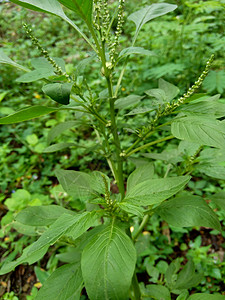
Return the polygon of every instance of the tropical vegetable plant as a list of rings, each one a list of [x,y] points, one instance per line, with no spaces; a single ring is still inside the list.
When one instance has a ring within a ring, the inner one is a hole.
[[[11,271],[20,264],[37,262],[45,255],[50,246],[58,242],[67,247],[68,252],[64,256],[65,264],[54,271],[43,284],[35,299],[80,299],[81,292],[85,287],[89,299],[171,299],[171,293],[177,295],[177,299],[211,299],[215,300],[224,299],[223,295],[196,294],[189,296],[188,290],[200,283],[203,275],[195,271],[194,263],[190,261],[183,267],[179,259],[172,262],[164,273],[164,281],[159,285],[139,285],[135,269],[137,258],[135,243],[153,214],[157,214],[170,224],[177,227],[205,226],[221,230],[220,223],[215,213],[202,197],[183,191],[195,169],[218,179],[217,171],[211,172],[204,163],[204,158],[210,150],[218,159],[225,144],[225,124],[223,118],[225,114],[225,104],[220,102],[218,94],[212,97],[204,94],[194,94],[201,85],[208,73],[213,60],[213,54],[207,62],[205,69],[196,81],[183,96],[179,96],[179,88],[160,78],[158,82],[158,88],[147,90],[144,95],[129,94],[125,97],[121,97],[121,87],[131,55],[157,55],[150,50],[136,45],[137,37],[145,23],[175,10],[177,6],[169,3],[155,3],[137,10],[128,17],[128,21],[135,24],[135,32],[130,46],[121,50],[119,40],[123,30],[125,1],[120,0],[114,14],[109,11],[109,6],[106,0],[40,0],[14,0],[13,3],[35,11],[56,15],[71,25],[87,43],[92,52],[76,66],[76,73],[71,76],[67,74],[64,59],[53,57],[45,50],[28,25],[24,24],[25,31],[34,44],[40,51],[41,57],[31,59],[32,70],[13,61],[0,50],[0,62],[17,68],[25,72],[16,81],[23,83],[28,83],[38,80],[44,80],[43,92],[56,103],[50,107],[38,105],[27,107],[0,119],[0,124],[7,125],[32,119],[63,110],[75,116],[73,120],[57,124],[48,135],[48,147],[44,149],[45,153],[55,152],[66,148],[80,146],[72,142],[53,144],[54,139],[63,132],[78,125],[77,118],[82,117],[96,136],[96,147],[90,149],[106,160],[111,171],[111,177],[99,171],[87,173],[76,170],[56,169],[56,176],[65,192],[83,203],[85,208],[79,212],[70,210],[58,205],[31,206],[24,209],[15,216],[15,223],[21,227],[29,228],[42,234],[38,240],[24,249],[22,255],[14,262],[6,262],[0,270],[0,275]],[[84,66],[97,60],[99,64],[99,75],[104,81],[106,89],[101,91],[91,88],[87,78],[83,72]],[[176,139],[181,141],[173,155],[151,152],[154,145]],[[88,34],[84,32],[64,13],[63,6],[72,11],[86,24]],[[162,159],[168,167],[164,175],[160,177],[154,170],[154,163],[149,159]],[[125,182],[125,166],[129,159],[136,164],[136,169],[130,174]],[[135,127],[137,117],[147,116],[147,123],[140,123],[140,127]],[[112,179],[117,183],[119,193],[112,193],[110,187]],[[128,137],[130,145],[127,149],[123,147],[123,136]],[[142,158],[135,156],[140,151]]]

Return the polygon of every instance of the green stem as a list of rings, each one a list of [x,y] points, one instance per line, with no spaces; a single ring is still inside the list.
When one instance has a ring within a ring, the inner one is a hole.
[[[148,147],[161,142],[169,140],[174,138],[174,136],[170,135],[172,136],[168,136],[164,138],[160,139],[157,140],[146,144],[136,148],[133,150],[129,152],[125,155],[126,157],[131,155],[136,152]]]
[[[145,215],[142,221],[142,222],[139,227],[137,231],[133,236],[133,238],[132,236],[133,240],[136,240],[137,238],[141,233],[148,222],[150,217],[150,215]]]

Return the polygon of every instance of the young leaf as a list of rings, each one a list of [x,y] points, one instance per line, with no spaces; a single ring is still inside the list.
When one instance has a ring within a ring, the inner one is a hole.
[[[153,4],[145,7],[136,12],[131,14],[128,18],[129,20],[133,21],[136,25],[136,30],[133,45],[135,41],[139,32],[144,24],[153,19],[159,16],[165,15],[166,14],[176,9],[178,5],[174,5],[166,3],[155,3]]]
[[[134,54],[140,54],[150,56],[154,56],[155,54],[154,52],[147,50],[141,47],[129,47],[124,49],[119,53],[118,60],[129,55]]]
[[[86,212],[79,214],[73,215],[67,214],[67,213],[62,215],[50,226],[48,230],[46,230],[36,242],[32,244],[32,245],[29,252],[30,254],[41,249],[45,246],[47,245],[49,246],[53,244],[61,237],[74,228],[73,225],[76,227],[78,225],[77,230],[75,227],[76,233],[76,238],[83,234],[87,229],[93,225],[93,220],[95,220],[100,216],[94,211],[92,212]],[[89,222],[91,219],[92,223]],[[79,225],[82,224],[82,226]]]
[[[118,109],[124,109],[128,107],[132,106],[139,103],[140,101],[143,97],[138,95],[129,95],[129,96],[122,98],[119,99],[115,101],[115,108]]]
[[[192,295],[186,300],[225,300],[225,295],[213,294],[201,293],[197,293]]]
[[[38,250],[31,253],[30,254],[30,250],[32,246],[32,244],[30,245],[24,249],[22,255],[16,261],[5,263],[0,270],[0,275],[2,275],[12,271],[13,270],[19,265],[25,263],[32,264],[41,259],[46,253],[49,247],[48,245],[44,246],[43,248]]]
[[[128,202],[137,205],[145,206],[150,205],[161,202],[169,198],[173,195],[180,191],[188,182],[190,180],[190,176],[180,176],[176,177],[166,178],[154,179],[150,179],[140,183],[134,186],[131,186],[125,197],[124,202]]]
[[[31,206],[26,208],[17,214],[16,219],[15,217],[16,221],[20,222],[20,223],[32,226],[46,226],[50,225],[56,221],[61,215],[65,213],[73,215],[73,212],[64,208],[60,206],[54,205],[48,205],[46,206]]]
[[[0,49],[0,63],[5,64],[7,64],[22,70],[27,72],[28,71],[30,70],[25,67],[19,64],[18,64],[9,58],[3,51],[3,50]]]
[[[11,124],[18,123],[24,121],[30,120],[41,116],[49,114],[58,110],[57,108],[40,106],[31,106],[16,112],[8,116],[1,118],[0,119],[0,124]]]
[[[139,167],[129,175],[127,182],[127,192],[129,192],[132,188],[133,187],[142,182],[148,180],[152,178],[154,174],[154,167],[153,163],[147,163],[144,165]]]
[[[56,152],[62,150],[66,148],[73,147],[77,146],[77,144],[73,143],[57,143],[59,144],[54,144],[48,147],[43,150],[43,153],[49,153]]]
[[[50,98],[59,103],[62,104],[66,105],[69,104],[71,90],[73,85],[73,83],[54,83],[50,84],[44,85],[42,89],[44,93],[50,97]]]
[[[155,212],[160,215],[163,219],[171,225],[177,227],[184,227],[203,226],[218,229],[216,230],[221,230],[221,226],[216,214],[212,210],[201,197],[190,195],[192,196],[182,196],[176,197],[170,200],[163,203],[155,209]]]
[[[225,129],[225,125],[221,122],[214,119],[200,116],[186,116],[188,117],[183,117],[176,119],[172,122],[171,131],[173,135],[177,138],[182,140],[186,140],[194,143],[198,143],[202,145],[206,145],[218,148],[225,148],[225,134],[224,136]]]
[[[48,134],[47,141],[49,145],[52,141],[53,140],[59,135],[66,130],[71,128],[77,125],[79,123],[76,121],[68,121],[66,122],[60,123],[56,125],[56,126],[52,128]]]
[[[93,4],[93,0],[58,0],[58,1],[71,10],[75,11],[88,25],[88,26],[92,26],[92,16]]]
[[[117,226],[113,223],[107,226],[103,231],[95,235],[83,250],[81,262],[81,267],[85,285],[88,295],[91,300],[96,300],[115,299],[126,300],[128,295],[129,288],[135,267],[136,259],[136,252],[133,244],[129,237]]]
[[[77,263],[75,264],[69,264],[62,266],[54,271],[48,278],[44,283],[37,295],[35,299],[38,300],[48,299],[49,300],[79,300],[81,291],[83,286],[83,283],[80,265],[81,264]]]
[[[159,89],[163,90],[165,92],[166,98],[165,100],[169,102],[175,98],[179,93],[179,88],[170,83],[166,81],[161,78],[159,80]]]
[[[146,285],[145,296],[155,299],[166,300],[171,300],[171,298],[169,290],[165,286],[153,284]]]

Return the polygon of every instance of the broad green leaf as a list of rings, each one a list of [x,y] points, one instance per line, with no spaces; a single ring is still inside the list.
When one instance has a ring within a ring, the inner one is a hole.
[[[170,292],[169,291],[166,287],[161,285],[150,284],[146,286],[145,294],[146,294],[145,296],[151,297],[151,298],[159,300],[171,300]]]
[[[128,107],[132,106],[139,103],[143,97],[138,95],[129,95],[129,96],[122,98],[119,99],[115,101],[115,108],[118,109],[124,109]]]
[[[179,273],[175,284],[173,288],[174,289],[182,290],[185,289],[189,289],[196,286],[200,284],[200,283],[204,277],[204,275],[203,274],[199,274],[195,272],[195,268],[194,264],[192,260],[189,260],[187,264],[184,267]]]
[[[82,272],[85,285],[88,295],[91,300],[98,300],[115,299],[126,300],[129,293],[128,293],[135,267],[136,261],[136,252],[133,244],[129,237],[117,226],[113,224],[107,226],[104,230],[94,236],[84,249],[82,254],[81,265]]]
[[[36,242],[32,244],[32,245],[29,252],[30,254],[41,249],[45,246],[47,245],[49,246],[55,243],[60,237],[64,235],[68,232],[78,225],[78,228],[73,230],[75,231],[76,229],[76,238],[83,234],[91,225],[93,225],[88,222],[90,220],[90,216],[92,216],[91,220],[93,221],[93,217],[95,220],[100,216],[94,211],[92,212],[86,212],[79,214],[73,215],[67,214],[67,213],[60,216],[41,236]],[[85,223],[86,218],[87,219],[89,220]],[[84,225],[86,226],[80,226],[80,224]]]
[[[217,164],[212,164],[210,161],[209,163],[201,164],[196,165],[195,170],[208,176],[211,177],[219,179],[225,180],[225,166],[224,166]]]
[[[7,64],[22,70],[27,72],[28,70],[29,72],[29,69],[19,64],[18,64],[9,58],[3,51],[3,50],[0,49],[0,63],[5,64]]]
[[[74,24],[65,14],[58,0],[53,0],[9,0],[12,2],[19,5],[32,10],[42,12],[49,13],[60,17],[67,22],[85,39],[94,50],[95,48],[93,45],[87,37],[79,28],[79,27]],[[84,1],[79,0],[75,1],[78,3],[82,3]],[[92,6],[92,1],[86,0],[85,1],[85,3],[90,2]]]
[[[209,197],[210,201],[211,200],[218,206],[222,209],[225,210],[225,191],[220,191],[222,192],[219,192]]]
[[[50,77],[55,75],[54,71],[48,71],[45,69],[41,70],[41,69],[38,70],[30,71],[16,79],[17,82],[26,83],[33,82],[41,79]]]
[[[177,177],[166,178],[156,179],[150,179],[140,183],[134,186],[130,187],[130,189],[127,193],[125,199],[122,201],[132,203],[136,205],[146,206],[161,202],[169,198],[178,192],[187,184],[191,177],[189,176],[179,176]]]
[[[67,264],[62,266],[58,268],[50,275],[41,288],[36,296],[35,300],[41,300],[45,299],[52,300],[79,300],[81,291],[83,287],[83,283],[80,265],[79,262],[75,264]]]
[[[163,90],[165,92],[166,98],[165,100],[169,102],[175,98],[179,93],[180,92],[179,88],[168,82],[160,78],[159,81],[159,89]]]
[[[142,114],[147,113],[152,111],[155,109],[152,107],[143,107],[139,108],[136,108],[131,111],[130,112],[125,115],[127,116],[131,115]]]
[[[69,104],[71,90],[73,85],[73,83],[54,83],[50,84],[44,85],[42,89],[44,93],[50,97],[50,98],[59,103],[62,104],[66,105]]]
[[[184,160],[177,149],[172,149],[168,151],[166,150],[165,150],[160,153],[150,152],[152,153],[143,153],[142,155],[145,157],[154,159],[158,160],[162,160],[168,162],[168,163],[177,164],[175,163],[180,162]]]
[[[50,153],[62,150],[70,147],[74,147],[78,145],[74,143],[57,143],[59,144],[54,144],[49,146],[43,150],[43,153]]]
[[[40,106],[31,106],[16,112],[15,113],[5,117],[1,118],[0,119],[0,124],[11,124],[18,123],[24,121],[30,120],[41,116],[49,114],[58,110],[57,108]]]
[[[165,15],[166,14],[170,12],[175,10],[177,7],[178,6],[166,3],[155,3],[153,4],[145,7],[141,9],[136,12],[133,13],[127,18],[132,21],[136,24],[136,30],[133,45],[135,41],[139,32],[144,24],[153,19],[159,16]]]
[[[171,225],[177,227],[185,227],[202,226],[207,227],[214,228],[221,231],[220,223],[216,215],[213,211],[201,197],[190,195],[192,196],[182,196],[176,197],[170,200],[163,203],[155,209],[155,212],[160,215],[163,219]]]
[[[186,140],[194,143],[198,143],[202,145],[206,145],[218,148],[225,148],[225,125],[221,122],[214,119],[204,117],[200,116],[189,116],[176,119],[172,122],[171,131],[173,135],[177,138],[182,140]]]
[[[118,60],[129,55],[134,54],[140,54],[150,56],[154,56],[155,54],[154,52],[147,50],[141,47],[129,47],[124,49],[119,53]]]
[[[127,182],[127,192],[129,192],[133,187],[142,182],[148,180],[152,178],[154,174],[154,167],[153,163],[147,163],[142,166],[139,167],[129,175]]]
[[[73,212],[64,208],[60,206],[54,205],[48,205],[46,206],[33,206],[25,208],[25,209],[18,213],[15,219],[20,223],[32,226],[46,226],[50,225],[56,221],[61,215],[65,213],[69,214],[73,214]]]
[[[148,95],[148,96],[156,98],[159,102],[159,104],[161,104],[165,102],[166,102],[166,95],[164,91],[164,90],[157,88],[155,89],[151,89],[144,92]]]
[[[119,208],[128,213],[129,214],[136,215],[141,218],[143,218],[144,214],[144,209],[142,207],[129,203],[125,202],[121,202],[119,203],[118,204]]]
[[[25,263],[32,264],[39,260],[44,256],[47,251],[49,246],[45,246],[41,249],[38,250],[31,253],[30,254],[30,250],[32,246],[32,244],[30,245],[24,249],[22,255],[15,261],[3,264],[2,268],[0,270],[0,275],[2,275],[12,271],[16,267],[21,264]]]
[[[104,183],[102,175],[102,173],[98,172],[94,172],[90,174],[85,173],[83,172],[67,170],[57,170],[56,175],[65,192],[72,196],[74,196],[82,200],[90,200],[94,198],[98,198],[100,193],[101,194],[105,194],[105,190]],[[107,176],[104,175],[108,183],[109,185],[109,180]]]
[[[216,71],[211,70],[208,75],[205,79],[203,83],[203,88],[209,93],[213,92],[215,90],[222,94],[225,89],[225,74],[224,70]]]
[[[53,140],[59,135],[66,130],[71,128],[77,125],[79,123],[76,121],[68,121],[66,122],[60,123],[56,125],[56,126],[52,128],[48,134],[47,141],[49,145],[52,141]]]
[[[192,295],[186,300],[225,300],[225,295],[213,294],[199,293],[197,293]]]
[[[92,26],[92,16],[93,4],[93,0],[58,0],[58,1],[71,10],[75,11],[88,25],[88,26]]]

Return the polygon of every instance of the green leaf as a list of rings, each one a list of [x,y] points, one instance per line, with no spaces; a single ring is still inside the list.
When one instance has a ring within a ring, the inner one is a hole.
[[[91,300],[96,300],[115,299],[126,300],[134,271],[136,262],[136,252],[133,244],[129,237],[117,226],[113,223],[108,226],[101,232],[95,235],[83,250],[81,262],[81,267],[85,285],[88,295]]]
[[[186,140],[194,143],[198,143],[202,145],[206,145],[218,148],[225,148],[225,125],[221,122],[214,119],[208,117],[208,118],[200,116],[186,116],[188,117],[183,117],[176,119],[172,122],[171,131],[173,135],[177,138],[182,140]]]
[[[30,120],[41,116],[49,114],[58,110],[57,108],[40,106],[31,106],[16,112],[15,113],[5,117],[1,118],[0,119],[0,124],[11,124],[18,123],[24,121]]]
[[[187,290],[186,290],[182,291],[182,293],[175,299],[178,300],[186,300],[189,295],[189,294]]]
[[[195,268],[194,264],[192,260],[190,260],[179,273],[175,284],[173,288],[174,289],[182,290],[185,289],[189,289],[196,286],[200,284],[200,283],[204,277],[204,274],[199,274],[195,272]]]
[[[71,10],[76,12],[88,25],[88,26],[92,26],[92,16],[93,4],[93,0],[58,0],[58,1]]]
[[[56,126],[52,128],[48,134],[47,141],[49,145],[52,141],[53,140],[59,135],[66,130],[71,128],[77,125],[79,123],[76,121],[68,121],[66,122],[60,123],[56,125]]]
[[[44,283],[37,295],[35,300],[41,300],[45,299],[52,300],[79,300],[81,291],[83,286],[83,283],[80,265],[81,264],[78,263],[74,264],[68,264],[56,269],[48,278]]]
[[[171,225],[177,227],[185,227],[202,226],[207,227],[214,228],[221,231],[221,226],[216,214],[212,210],[201,197],[190,195],[192,196],[182,196],[176,197],[170,200],[163,203],[155,209],[155,212],[160,215],[163,219]]]
[[[46,206],[33,206],[25,208],[25,209],[18,213],[15,219],[20,223],[32,226],[46,226],[50,225],[56,221],[61,215],[65,213],[69,214],[73,214],[73,212],[64,208],[60,206],[54,205],[48,205]]]
[[[166,96],[165,100],[169,102],[175,98],[179,93],[180,92],[179,88],[170,83],[166,81],[161,78],[159,80],[159,89],[163,90],[164,91]]]
[[[124,109],[128,107],[132,106],[139,103],[140,101],[143,97],[138,95],[129,95],[129,96],[122,98],[119,99],[115,101],[115,108],[118,109]]]
[[[225,300],[225,295],[213,294],[199,293],[197,293],[192,295],[187,299],[190,300]]]
[[[129,192],[132,188],[133,187],[140,183],[150,179],[153,177],[154,173],[154,167],[153,163],[147,163],[144,165],[139,167],[129,175],[127,182],[127,192]]]
[[[210,93],[214,91],[215,90],[222,94],[225,89],[225,74],[224,70],[217,71],[213,71],[211,70],[208,75],[205,79],[203,83],[203,88],[207,90],[208,93]]]
[[[54,144],[48,147],[43,150],[43,153],[50,153],[62,150],[66,148],[73,147],[77,146],[77,144],[73,143],[57,143],[59,144]]]
[[[99,197],[99,194],[105,194],[105,191],[104,182],[102,177],[102,173],[98,172],[93,172],[89,174],[83,172],[67,170],[57,170],[56,175],[65,192],[72,196],[74,196],[84,201]],[[109,180],[107,176],[104,175],[108,183],[109,185]]]
[[[178,5],[174,5],[166,3],[155,3],[153,4],[145,7],[141,9],[136,12],[133,13],[127,18],[132,21],[136,24],[136,30],[133,44],[134,43],[136,39],[139,32],[144,24],[153,19],[159,16],[165,15],[166,14],[176,9]]]
[[[148,95],[148,96],[156,98],[159,102],[159,104],[164,104],[162,103],[166,102],[166,95],[164,91],[165,90],[159,89],[151,89],[144,92]]]
[[[146,107],[136,108],[129,112],[130,113],[124,114],[127,116],[131,115],[142,114],[150,112],[154,110],[155,109],[151,106],[152,107]]]
[[[220,191],[222,192],[219,192],[209,197],[210,199],[211,200],[220,208],[224,210],[225,210],[225,191]]]
[[[146,286],[145,295],[146,296],[154,298],[152,299],[163,300],[171,300],[170,292],[169,291],[166,287],[161,285],[150,284]]]
[[[19,265],[25,263],[32,264],[39,260],[44,256],[47,251],[49,246],[45,246],[41,249],[38,250],[31,253],[30,254],[30,250],[32,246],[32,244],[30,245],[24,249],[22,255],[15,261],[3,264],[2,268],[0,270],[0,275],[2,275],[12,271],[13,270]]]
[[[129,55],[134,54],[140,54],[150,56],[154,56],[155,54],[154,52],[147,50],[141,47],[129,47],[124,49],[119,53],[118,60]]]
[[[12,60],[4,53],[2,49],[0,49],[0,63],[5,64],[7,64],[22,70],[27,72],[28,71],[30,70],[25,67],[19,64],[18,64]]]
[[[44,93],[50,97],[50,98],[59,103],[62,104],[66,105],[69,104],[71,90],[73,85],[73,83],[54,83],[50,84],[44,85],[42,89]]]
[[[144,209],[142,207],[129,203],[125,202],[121,202],[119,203],[118,204],[119,208],[123,210],[129,214],[136,215],[141,218],[143,218],[144,214]]]
[[[165,279],[169,288],[172,289],[173,289],[173,287],[176,281],[177,276],[176,275],[177,271],[178,272],[180,268],[180,258],[176,258],[178,259],[173,260],[170,264],[166,271],[165,275]]]
[[[25,74],[24,74],[15,80],[18,82],[27,83],[32,82],[55,75],[54,71],[46,71],[46,69],[42,69],[44,70],[36,70],[28,72]]]
[[[79,214],[73,215],[67,214],[67,213],[60,216],[41,236],[36,242],[32,244],[32,245],[29,252],[30,254],[41,249],[45,246],[47,245],[49,246],[54,244],[57,240],[68,232],[74,230],[76,234],[73,234],[77,236],[74,239],[78,237],[84,233],[87,229],[93,225],[93,221],[91,225],[90,223],[90,219],[92,222],[94,218],[95,221],[99,216],[95,211],[91,212],[86,212]],[[73,229],[78,225],[77,229]],[[83,226],[79,225],[82,224]]]
[[[180,176],[176,177],[147,180],[129,188],[131,189],[127,193],[124,202],[128,202],[137,205],[145,206],[150,205],[161,202],[169,198],[178,192],[187,184],[191,177],[189,176]]]

